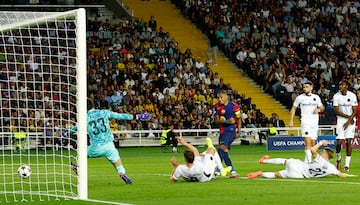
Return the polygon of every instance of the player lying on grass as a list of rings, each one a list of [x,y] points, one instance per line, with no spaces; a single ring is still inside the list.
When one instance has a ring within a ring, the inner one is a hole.
[[[171,182],[175,182],[181,178],[183,178],[187,181],[192,182],[205,182],[209,181],[214,178],[214,174],[215,168],[219,168],[221,171],[221,176],[225,176],[231,171],[231,167],[224,168],[221,162],[221,160],[210,138],[205,138],[208,146],[207,150],[200,155],[199,151],[195,147],[188,143],[182,138],[178,137],[177,139],[180,144],[184,146],[189,150],[184,151],[184,156],[185,164],[179,164],[174,156],[173,158],[172,156],[171,163],[173,166],[173,170],[170,179]]]
[[[88,157],[91,158],[102,157],[106,157],[112,164],[123,181],[127,184],[132,184],[131,180],[125,173],[125,169],[120,158],[119,151],[115,148],[113,135],[110,129],[109,119],[126,120],[132,120],[133,116],[130,114],[123,114],[117,113],[107,110],[101,110],[95,109],[93,104],[89,99],[87,105],[88,110],[87,117],[87,129],[88,135],[90,139],[90,145],[88,148]],[[75,163],[71,163],[72,168],[77,174],[77,166]],[[74,126],[70,131],[70,134],[76,132],[78,126]]]
[[[267,154],[259,160],[259,164],[284,164],[286,169],[276,172],[263,172],[261,171],[250,173],[246,176],[249,178],[255,178],[261,176],[265,178],[318,178],[323,177],[329,175],[335,175],[339,177],[343,177],[354,176],[344,173],[340,172],[335,166],[328,161],[333,158],[334,152],[329,147],[325,147],[320,154],[316,151],[322,146],[327,146],[328,144],[327,140],[322,140],[310,149],[314,160],[309,163],[296,159],[292,159],[276,158],[271,159]]]

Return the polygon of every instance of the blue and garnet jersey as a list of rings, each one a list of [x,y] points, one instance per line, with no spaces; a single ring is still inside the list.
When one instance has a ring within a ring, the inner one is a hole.
[[[240,107],[238,104],[231,102],[230,102],[226,105],[225,105],[218,103],[215,104],[215,116],[223,117],[227,120],[231,119],[229,118],[233,118],[236,120],[240,118],[241,110],[240,112]],[[220,124],[219,126],[220,130],[220,134],[226,131],[234,132],[236,131],[237,123],[233,124]]]

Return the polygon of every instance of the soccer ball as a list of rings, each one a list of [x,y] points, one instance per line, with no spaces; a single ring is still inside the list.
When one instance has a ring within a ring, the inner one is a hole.
[[[19,176],[20,177],[24,179],[29,178],[32,172],[32,171],[29,165],[21,165],[18,169],[17,171]]]

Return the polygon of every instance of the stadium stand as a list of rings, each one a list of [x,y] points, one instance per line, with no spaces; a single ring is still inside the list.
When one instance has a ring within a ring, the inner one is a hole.
[[[88,80],[89,84],[88,95],[98,107],[140,115],[148,112],[153,117],[149,120],[134,119],[130,124],[117,123],[118,130],[128,130],[163,129],[172,123],[180,129],[205,128],[216,128],[212,121],[210,108],[216,101],[216,92],[221,89],[228,89],[233,99],[242,105],[245,127],[266,127],[269,115],[274,112],[284,117],[288,114],[284,108],[278,105],[276,99],[289,108],[294,97],[301,92],[301,85],[307,80],[312,80],[327,109],[321,117],[321,124],[333,124],[334,118],[331,101],[333,95],[337,90],[337,84],[342,79],[349,79],[359,89],[359,31],[358,22],[360,16],[358,12],[359,3],[348,1],[344,2],[332,1],[322,4],[318,1],[286,1],[282,4],[273,0],[259,2],[247,1],[185,1],[173,1],[173,6],[166,1],[127,1],[128,5],[134,9],[137,18],[112,17],[105,20],[99,16],[89,16],[87,37],[88,47]],[[210,29],[214,29],[222,55],[218,54],[218,66],[206,61],[207,40],[201,33],[208,35]],[[10,121],[5,121],[4,131],[9,131],[12,126]],[[5,82],[9,76],[1,75],[1,81]],[[35,109],[40,115],[43,108],[39,107]],[[242,73],[253,79],[242,78]],[[1,83],[4,89],[9,84]],[[236,71],[233,65],[241,69]],[[34,123],[45,123],[41,121]]]
[[[243,101],[243,103],[248,105],[243,107],[252,107],[252,104],[257,104],[259,109],[260,107],[263,113],[263,107],[254,102],[259,95],[264,93],[259,89],[251,93],[251,87],[248,80],[242,80],[241,76],[238,72],[234,72],[234,67],[232,67],[226,59],[219,56],[220,61],[219,66],[215,67],[206,63],[205,52],[207,45],[203,35],[192,25],[180,15],[178,11],[174,10],[174,6],[168,3],[156,1],[150,2],[152,3],[146,2],[141,3],[128,1],[128,5],[136,11],[135,15],[142,19],[149,19],[151,15],[154,15],[158,25],[161,25],[172,35],[176,36],[176,41],[181,49],[191,48],[193,58],[200,57],[205,65],[208,65],[211,72],[216,72],[217,69],[226,86],[231,86],[231,88],[238,87],[242,90],[246,87],[246,97],[251,97],[251,102],[250,99]],[[270,98],[267,100],[262,99],[263,104],[272,105],[272,112],[269,111],[269,116],[278,105]],[[288,114],[281,114],[281,116],[285,116]],[[191,33],[193,35],[188,35],[187,33]],[[242,84],[240,81],[246,81]]]
[[[358,71],[359,63],[358,53],[359,49],[359,29],[358,24],[360,16],[358,10],[360,6],[359,1],[328,1],[324,3],[320,1],[250,1],[246,2],[238,1],[197,1],[185,0],[183,1],[173,1],[186,17],[205,33],[208,33],[209,28],[214,28],[219,33],[225,33],[224,37],[218,37],[218,44],[224,54],[240,67],[248,76],[252,77],[263,90],[273,95],[275,99],[280,100],[285,106],[290,107],[292,100],[297,95],[302,84],[307,80],[311,80],[315,83],[316,91],[321,97],[327,109],[321,118],[321,124],[334,124],[334,119],[331,102],[332,96],[337,90],[338,83],[342,78],[352,81],[355,89],[360,75]],[[288,78],[290,83],[286,83]]]

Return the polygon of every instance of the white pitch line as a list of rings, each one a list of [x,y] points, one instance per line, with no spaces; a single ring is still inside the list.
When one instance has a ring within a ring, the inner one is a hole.
[[[312,180],[308,179],[304,180],[298,179],[282,179],[278,178],[276,179],[272,179],[259,178],[255,179],[250,179],[253,180],[274,180],[278,181],[301,182],[310,182],[319,183],[336,184],[353,184],[360,185],[360,182],[353,182],[335,181],[320,180],[310,179]],[[133,174],[131,175],[144,176],[170,176],[170,174],[162,174],[158,173],[160,174]],[[242,179],[251,180],[246,177],[240,177],[238,178]],[[226,177],[221,177],[224,178]],[[110,176],[109,174],[108,176]],[[355,174],[354,176],[356,176]]]
[[[282,178],[283,179],[278,178],[274,179],[258,178],[254,179],[249,179],[246,177],[239,177],[239,179],[254,180],[272,180],[288,182],[310,182],[317,183],[336,184],[343,184],[356,185],[360,185],[360,182],[353,182],[335,181],[319,180],[311,179],[302,180],[300,179],[292,179],[286,178],[288,179]],[[130,174],[130,176],[152,176],[167,177],[171,175],[169,174],[160,174],[162,173],[154,174],[148,174],[144,173],[140,174],[140,173],[138,174]],[[115,176],[113,175],[102,175],[105,176]],[[97,175],[88,175],[91,176],[99,176]]]
[[[335,181],[319,180],[311,179],[302,180],[300,179],[288,179],[290,178],[284,179],[285,178],[281,179],[279,178],[273,179],[259,178],[253,179],[249,179],[246,177],[239,177],[240,179],[253,180],[272,180],[288,182],[312,182],[317,183],[336,184],[347,184],[356,185],[360,185],[360,182],[353,182]],[[160,173],[156,174],[152,174],[140,173],[138,174],[130,174],[131,177],[131,175],[136,176],[154,176],[167,177],[171,175],[169,174],[162,174]],[[113,175],[102,175],[105,176],[115,176]],[[94,177],[99,175],[91,175],[94,176]]]
[[[274,179],[269,179],[261,178],[253,179],[249,179],[246,177],[239,177],[239,179],[254,180],[270,180],[288,182],[308,183],[309,182],[317,183],[334,184],[341,184],[356,185],[360,185],[360,182],[347,182],[335,181],[317,180],[310,180],[292,179],[278,179],[280,178]],[[87,201],[101,203],[105,204],[124,205],[134,205],[132,204],[131,204],[116,202],[107,201],[91,199],[88,199],[83,201]],[[152,176],[170,176],[170,174],[162,174],[158,173],[160,174],[133,174],[131,175]],[[112,175],[104,175],[107,176],[114,176]]]
[[[116,202],[109,201],[99,200],[92,199],[89,199],[85,200],[82,201],[86,201],[100,203],[107,204],[122,205],[133,205],[131,204]]]

